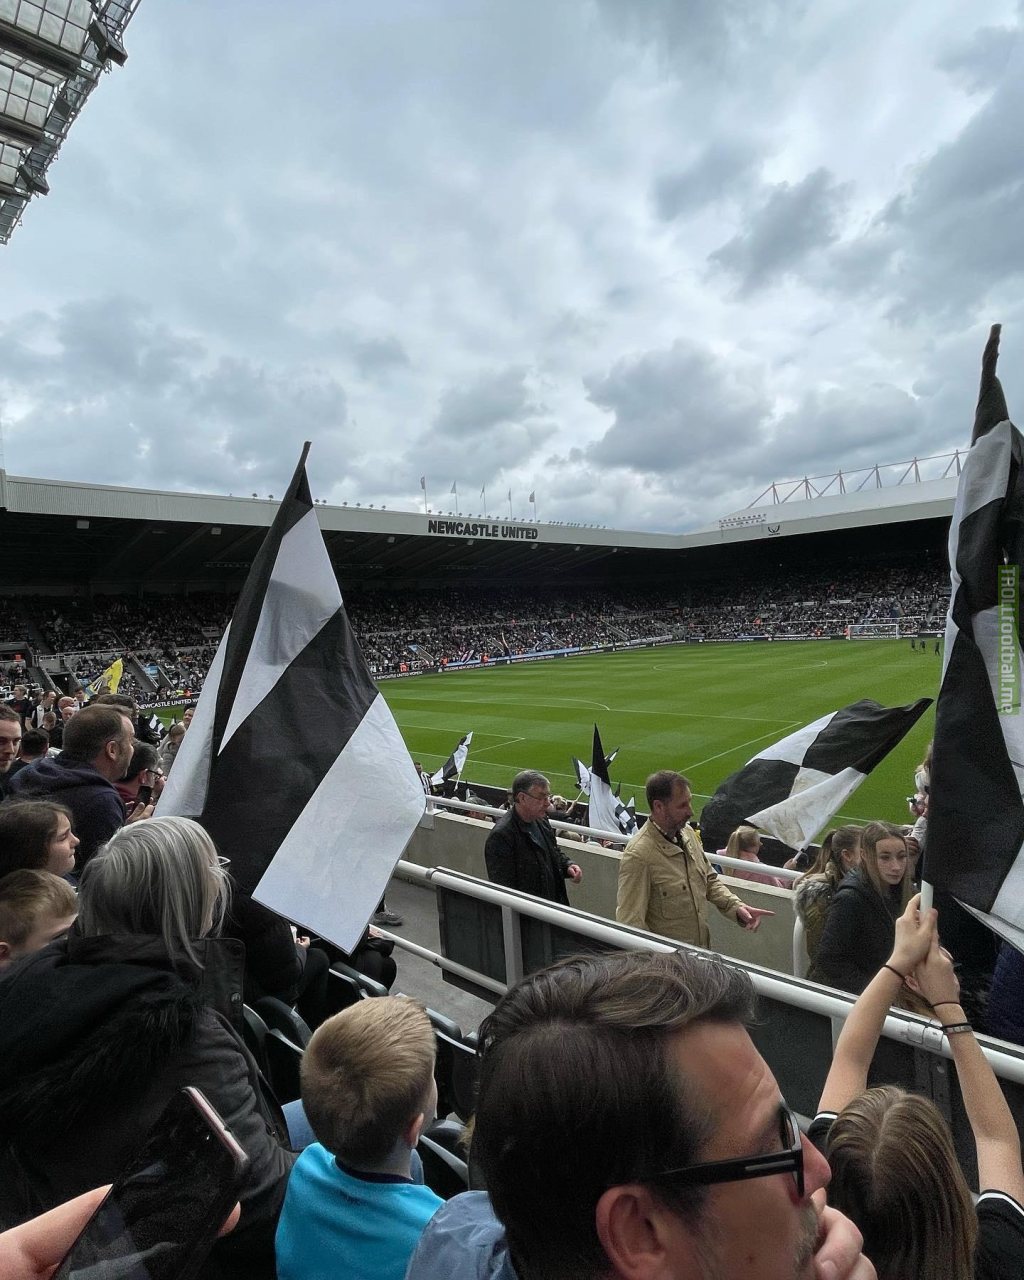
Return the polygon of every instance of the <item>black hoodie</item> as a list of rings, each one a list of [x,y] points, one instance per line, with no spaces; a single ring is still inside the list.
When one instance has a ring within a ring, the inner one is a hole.
[[[249,1155],[239,1228],[216,1246],[203,1276],[273,1277],[273,1236],[293,1155],[288,1149],[283,1117],[272,1098],[264,1095],[258,1069],[225,1013],[240,1006],[242,947],[232,941],[208,940],[200,945],[204,968],[170,962],[161,939],[135,936],[82,938],[74,935],[18,962],[0,978],[0,1228],[6,1228],[117,1176],[176,1091],[188,1084],[201,1089]]]

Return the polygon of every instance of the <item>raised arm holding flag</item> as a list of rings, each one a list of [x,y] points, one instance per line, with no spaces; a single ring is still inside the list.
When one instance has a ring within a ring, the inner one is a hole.
[[[1020,568],[1024,557],[1024,440],[1011,422],[996,369],[1001,326],[994,325],[986,346],[972,442],[959,482],[949,540],[951,595],[946,629],[942,678],[937,704],[923,873],[922,908],[930,906],[930,886],[949,892],[1001,936],[1024,951],[1024,719],[1021,715],[1021,625],[1019,605]]]

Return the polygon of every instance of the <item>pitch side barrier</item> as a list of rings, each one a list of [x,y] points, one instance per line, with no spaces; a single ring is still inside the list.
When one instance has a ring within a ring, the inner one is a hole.
[[[607,841],[616,849],[623,849],[629,837],[620,832],[613,832],[551,818],[549,823],[559,835],[577,834],[597,842]],[[481,814],[496,818],[503,816],[505,810],[490,804],[462,800],[456,797],[431,796],[429,803],[432,808],[464,813]],[[750,873],[754,866],[751,862],[734,858],[713,851],[708,854],[709,858],[715,865]],[[805,873],[787,869],[779,863],[766,862],[762,864],[765,873],[792,883]],[[478,793],[483,792],[496,793],[480,799],[504,798],[508,793],[499,788],[478,786],[471,783],[465,785],[474,789]],[[770,842],[776,844],[781,854],[788,859],[794,851],[769,837],[762,837],[763,846]],[[641,823],[646,819],[641,815],[637,815]]]
[[[683,950],[706,956],[711,953],[568,907],[564,907],[442,867],[424,868],[402,860],[395,873],[434,890],[437,902],[441,955],[390,934],[396,944],[435,962],[448,982],[492,1003],[519,979],[567,956],[621,949],[663,951]],[[716,958],[748,974],[759,996],[759,1018],[750,1035],[772,1069],[789,1104],[805,1119],[814,1116],[839,1032],[854,1003],[853,996],[730,957]],[[972,1189],[978,1184],[973,1140],[947,1041],[935,1025],[913,1014],[892,1010],[886,1019],[869,1077],[869,1086],[895,1084],[930,1097],[949,1123],[960,1162]],[[1024,1138],[1024,1049],[981,1035],[978,1042],[999,1079],[1019,1131]]]

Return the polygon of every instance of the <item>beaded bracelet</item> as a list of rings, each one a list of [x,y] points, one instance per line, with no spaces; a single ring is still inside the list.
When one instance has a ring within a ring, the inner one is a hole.
[[[881,967],[888,970],[896,976],[903,982],[906,980],[906,976],[901,973],[892,966],[887,963]]]
[[[965,1033],[973,1031],[972,1025],[968,1022],[964,1022],[953,1024],[942,1024],[942,1029],[947,1036]]]

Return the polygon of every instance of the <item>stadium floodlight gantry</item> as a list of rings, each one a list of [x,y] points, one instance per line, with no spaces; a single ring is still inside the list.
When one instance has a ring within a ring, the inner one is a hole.
[[[8,242],[31,197],[48,193],[47,171],[101,73],[112,64],[123,65],[127,56],[122,41],[124,31],[140,0],[0,0],[0,245]]]

